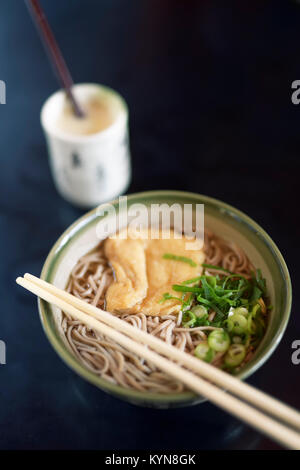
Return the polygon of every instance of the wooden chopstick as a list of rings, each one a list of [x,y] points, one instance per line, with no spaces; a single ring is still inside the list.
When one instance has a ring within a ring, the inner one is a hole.
[[[132,338],[146,344],[172,359],[180,362],[184,361],[186,366],[204,377],[226,389],[276,417],[300,430],[300,413],[287,405],[243,382],[229,374],[187,354],[172,346],[162,341],[158,338],[136,328],[118,318],[118,317],[89,304],[78,298],[33,275],[26,273],[23,277],[38,285],[83,311],[126,334]]]
[[[26,0],[26,3],[42,39],[50,61],[59,80],[66,91],[66,93],[72,104],[75,113],[77,117],[84,117],[85,115],[73,93],[72,88],[73,84],[73,80],[60,49],[57,43],[52,30],[51,29],[45,14],[40,4],[39,0]]]
[[[149,349],[144,343],[157,350],[161,348],[161,343],[168,347],[168,351],[165,349],[163,353],[169,357],[172,349],[176,349],[156,338],[155,342],[149,340],[152,336],[146,333],[139,339],[143,344],[134,341],[127,336],[112,328],[95,317],[95,311],[92,317],[83,312],[91,313],[87,307],[91,307],[88,303],[82,302],[80,310],[69,302],[70,298],[74,299],[76,298],[63,291],[54,287],[55,293],[49,291],[49,286],[55,287],[47,283],[48,289],[45,290],[44,281],[38,280],[38,283],[31,280],[27,274],[25,278],[18,278],[16,282],[43,299],[55,305],[73,317],[87,324],[90,328],[98,331],[114,340],[131,351],[155,364],[159,368],[183,383],[189,388],[199,394],[204,396],[220,407],[264,433],[285,446],[294,449],[300,449],[300,433],[295,431],[263,414],[263,413],[227,393],[168,359]],[[175,358],[187,367],[190,367],[188,359],[190,356],[183,352],[181,352],[180,358]],[[101,313],[105,313],[111,319],[117,319],[122,323],[127,324],[107,312],[101,311]],[[208,366],[212,376],[217,369],[212,366],[204,364]],[[140,330],[133,328],[136,336]],[[289,411],[289,419],[291,416],[291,409],[287,407]],[[266,401],[271,398],[266,396]],[[211,376],[207,377],[212,380]]]

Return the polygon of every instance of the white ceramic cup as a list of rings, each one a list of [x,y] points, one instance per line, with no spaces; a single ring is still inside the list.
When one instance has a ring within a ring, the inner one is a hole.
[[[128,133],[128,111],[126,103],[120,95],[110,88],[95,84],[78,84],[73,87],[74,93],[78,100],[83,103],[88,99],[96,97],[105,99],[113,116],[113,121],[111,125],[103,130],[93,134],[85,135],[76,135],[65,132],[58,128],[57,123],[65,104],[65,93],[61,90],[50,96],[44,104],[41,111],[41,123],[46,137],[52,173],[57,190],[66,200],[78,206],[86,208],[95,206],[106,201],[113,199],[126,191],[130,181],[131,175],[130,157]]]

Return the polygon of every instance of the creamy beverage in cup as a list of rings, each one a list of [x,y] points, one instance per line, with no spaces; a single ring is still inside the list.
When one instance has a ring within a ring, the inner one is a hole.
[[[76,205],[88,208],[114,198],[126,191],[130,181],[130,156],[128,138],[128,110],[125,102],[116,92],[106,87],[95,84],[78,84],[73,87],[73,91],[85,114],[82,118],[75,116],[71,104],[62,90],[55,93],[46,101],[41,112],[41,121],[45,134],[48,146],[51,168],[55,184],[60,194],[66,199]]]
[[[78,117],[74,112],[70,101],[66,97],[64,106],[57,120],[57,127],[62,131],[70,134],[79,135],[88,135],[97,133],[109,127],[114,122],[114,116],[112,110],[109,105],[109,101],[100,96],[92,96],[83,103],[81,107],[84,113],[84,117]]]

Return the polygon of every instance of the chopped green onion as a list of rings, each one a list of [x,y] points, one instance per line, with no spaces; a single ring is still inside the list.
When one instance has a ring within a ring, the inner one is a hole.
[[[260,271],[253,273],[251,278],[247,279],[244,275],[230,272],[218,266],[205,264],[202,266],[212,269],[222,269],[224,273],[216,276],[209,274],[196,277],[172,286],[173,291],[179,292],[180,298],[165,293],[162,301],[170,298],[179,300],[183,314],[182,325],[187,328],[194,328],[198,326],[211,326],[219,328],[210,333],[206,342],[201,342],[195,350],[195,355],[201,359],[211,362],[217,352],[224,352],[223,366],[228,369],[233,368],[240,364],[246,356],[249,347],[256,347],[263,336],[266,328],[268,310],[264,307],[269,302],[265,295],[266,287]],[[208,320],[211,313],[215,313],[213,320]]]
[[[256,304],[253,308],[253,309],[248,319],[247,324],[248,331],[251,335],[255,335],[255,336],[260,338],[264,335],[263,334],[265,327],[265,323],[263,319],[262,319],[260,314],[258,317],[257,313],[260,309],[260,305]]]
[[[237,314],[242,315],[246,317],[248,316],[249,312],[247,308],[243,307],[239,307],[234,309],[234,314]]]
[[[173,260],[176,261],[184,262],[188,264],[193,267],[197,267],[197,263],[195,263],[192,259],[182,256],[178,256],[173,254],[167,253],[163,255],[163,259]]]
[[[200,293],[204,290],[203,289],[198,287],[192,287],[181,285],[176,285],[176,284],[172,286],[172,288],[173,290],[179,292],[185,292]]]
[[[242,342],[243,342],[241,337],[239,336],[233,336],[232,339],[232,343],[237,344],[242,344]]]
[[[194,326],[209,326],[210,324],[210,322],[208,320],[208,312],[206,308],[202,305],[197,305],[193,307],[192,306],[191,312],[193,312],[195,314],[196,318],[196,322]]]
[[[224,281],[223,285],[223,289],[225,289],[225,287],[229,280],[234,279],[238,279],[243,280],[246,284],[250,284],[249,283],[245,277],[246,276],[244,276],[240,274],[232,274],[228,276],[227,276]]]
[[[185,296],[185,294],[183,294],[182,299],[182,311],[185,311],[189,309],[194,299],[194,294],[191,294],[187,300],[184,300]]]
[[[208,316],[208,315],[201,318],[197,318],[195,325],[195,327],[206,326],[212,326],[212,323],[208,320]]]
[[[229,273],[231,274],[232,273],[228,270],[219,266],[203,263],[202,266],[202,267],[210,269],[219,270],[224,272]]]
[[[224,352],[229,348],[230,344],[230,339],[228,334],[224,331],[218,330],[214,330],[209,334],[208,339],[208,345],[215,351],[220,352]]]
[[[244,345],[240,344],[232,344],[229,348],[225,356],[224,362],[227,367],[235,367],[241,364],[244,359],[246,355],[246,349]]]
[[[251,335],[255,335],[256,331],[256,325],[254,321],[253,320],[252,315],[250,315],[250,317],[248,319],[248,323],[247,325],[248,331],[250,334]]]
[[[253,308],[251,312],[251,315],[254,317],[256,317],[256,315],[259,309],[261,309],[261,308],[260,304],[257,303]]]
[[[256,286],[254,286],[252,295],[250,299],[251,302],[256,302],[260,297],[261,299],[262,293],[262,291]]]
[[[223,317],[223,313],[222,310],[217,307],[217,305],[212,302],[207,300],[200,295],[196,297],[198,298],[196,299],[200,302],[198,303],[203,303],[208,306],[213,310],[219,314],[219,315]]]
[[[162,303],[166,301],[167,300],[174,300],[181,301],[181,299],[179,297],[173,296],[168,293],[164,293],[162,299],[160,299],[158,303]]]
[[[193,327],[195,323],[197,318],[195,314],[191,311],[185,311],[182,318],[182,323],[183,327],[187,328],[192,327]]]
[[[201,276],[196,277],[185,281],[181,283],[184,285],[192,284],[193,283],[198,282],[201,278]]]
[[[198,318],[208,317],[208,313],[207,309],[203,306],[202,305],[199,305],[192,307],[191,310],[195,315]]]
[[[200,359],[210,363],[213,359],[215,355],[214,351],[210,348],[207,342],[201,342],[203,343],[199,343],[195,349],[194,353],[196,357],[197,357]]]
[[[227,323],[227,328],[230,333],[237,334],[237,335],[247,332],[248,322],[244,315],[242,315],[234,313],[233,315],[228,318]]]
[[[261,269],[257,269],[256,272],[256,282],[258,286],[264,295],[266,294],[266,281],[262,276],[262,274]]]

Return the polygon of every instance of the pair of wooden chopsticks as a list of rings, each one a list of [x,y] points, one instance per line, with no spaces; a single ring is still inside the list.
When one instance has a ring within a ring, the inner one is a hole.
[[[188,388],[205,397],[218,406],[285,446],[292,449],[300,450],[300,413],[292,408],[232,376],[164,342],[160,339],[138,329],[109,313],[89,304],[78,298],[30,274],[25,274],[24,278],[18,277],[16,282],[39,297],[63,310],[74,318],[81,321],[91,328],[105,335],[139,356],[151,362],[169,375],[184,383]]]

